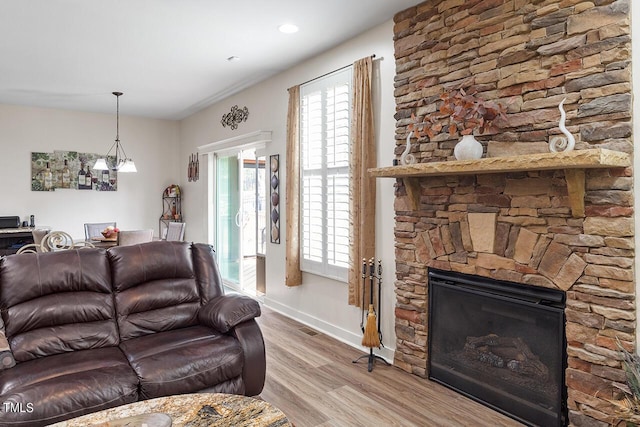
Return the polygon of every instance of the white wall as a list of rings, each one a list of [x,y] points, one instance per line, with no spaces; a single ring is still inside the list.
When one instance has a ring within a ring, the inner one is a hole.
[[[180,127],[181,159],[186,159],[199,146],[260,130],[272,131],[272,142],[267,147],[267,155],[280,154],[281,165],[286,161],[285,143],[288,88],[346,65],[368,55],[375,54],[374,76],[375,118],[378,149],[378,166],[391,166],[395,144],[395,101],[393,96],[395,69],[393,49],[393,22],[389,21],[348,42],[183,120]],[[360,310],[347,304],[347,284],[305,274],[303,286],[288,289],[284,284],[285,253],[284,249],[286,216],[283,204],[281,208],[282,225],[281,244],[267,244],[267,278],[265,304],[349,343],[359,346],[362,336],[360,329]],[[395,296],[394,291],[394,242],[393,179],[378,180],[377,211],[377,257],[383,261],[383,306],[381,311],[383,342],[386,347],[382,355],[390,359],[395,346],[394,317]],[[183,208],[190,240],[207,241],[207,190],[206,159],[201,159],[201,178],[197,183],[181,182],[187,200]],[[249,108],[249,119],[235,130],[223,128],[220,122],[222,115],[230,111],[233,105]],[[282,168],[280,174],[283,190],[287,179]],[[186,176],[186,161],[181,164],[180,176]]]
[[[178,182],[178,135],[179,125],[177,121],[157,120],[120,115],[120,137],[128,156],[134,159],[139,173],[128,174],[120,173],[118,177],[118,190],[114,192],[82,191],[67,189],[58,189],[53,192],[31,192],[31,152],[49,152],[60,150],[101,153],[105,154],[115,140],[116,120],[115,114],[100,114],[18,106],[0,105],[0,181],[3,187],[0,208],[0,216],[17,215],[24,221],[31,214],[35,215],[36,225],[46,225],[69,233],[75,238],[84,238],[84,222],[116,221],[119,227],[125,229],[153,228],[158,235],[158,220],[162,211],[162,192],[170,184]]]

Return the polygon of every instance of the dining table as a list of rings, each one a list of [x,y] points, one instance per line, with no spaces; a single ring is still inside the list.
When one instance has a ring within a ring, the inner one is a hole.
[[[106,248],[112,247],[118,245],[118,240],[117,236],[110,237],[96,236],[97,237],[92,237],[90,241],[95,247]]]

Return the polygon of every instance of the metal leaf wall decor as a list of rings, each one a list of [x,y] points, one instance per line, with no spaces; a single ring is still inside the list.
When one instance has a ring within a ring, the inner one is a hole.
[[[239,123],[244,122],[247,120],[249,113],[248,109],[246,106],[241,109],[239,109],[237,105],[234,105],[229,113],[223,114],[221,122],[224,128],[228,126],[233,130],[237,129]]]

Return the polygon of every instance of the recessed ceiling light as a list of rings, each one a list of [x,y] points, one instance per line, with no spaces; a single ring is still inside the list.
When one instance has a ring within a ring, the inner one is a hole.
[[[231,56],[227,58],[227,61],[231,62],[235,62],[239,60],[240,58],[237,56]]]
[[[292,34],[298,32],[299,28],[295,25],[290,23],[285,23],[287,24],[283,24],[279,27],[279,31],[286,34]]]

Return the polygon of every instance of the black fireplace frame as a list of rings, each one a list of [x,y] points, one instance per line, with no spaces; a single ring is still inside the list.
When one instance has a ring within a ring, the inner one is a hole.
[[[500,299],[517,299],[518,303],[538,308],[543,307],[554,312],[561,317],[558,333],[560,340],[559,347],[562,352],[562,362],[559,367],[562,372],[556,372],[561,380],[561,393],[560,412],[554,425],[560,427],[568,424],[567,393],[565,374],[567,366],[566,335],[566,319],[564,311],[566,304],[566,295],[564,291],[527,285],[480,276],[436,269],[429,267],[428,272],[428,307],[429,311],[428,334],[428,378],[512,418],[529,426],[538,426],[535,422],[520,417],[507,409],[494,404],[455,386],[443,379],[433,376],[431,360],[433,332],[432,328],[433,322],[431,316],[434,311],[434,300],[431,296],[434,284],[469,293],[484,296],[488,295]],[[442,376],[442,372],[437,374]],[[444,377],[448,376],[444,372]]]

